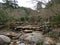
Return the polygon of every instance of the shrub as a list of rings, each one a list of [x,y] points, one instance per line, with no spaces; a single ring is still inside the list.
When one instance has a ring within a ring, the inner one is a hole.
[[[38,45],[44,45],[44,41],[39,41],[35,44]]]
[[[50,20],[52,25],[58,25],[56,26],[60,27],[59,23],[60,25],[60,15],[58,15],[56,16],[51,17],[51,19]]]
[[[49,38],[50,37],[55,38],[55,39],[59,39],[60,35],[60,31],[58,29],[57,31],[53,31],[47,34]]]
[[[5,23],[7,22],[9,17],[8,17],[7,13],[6,13],[2,10],[0,10],[0,24]]]

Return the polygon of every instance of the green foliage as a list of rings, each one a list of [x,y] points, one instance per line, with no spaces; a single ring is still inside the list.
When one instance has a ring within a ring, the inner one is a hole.
[[[50,21],[52,25],[56,25],[60,27],[59,23],[60,25],[60,15],[58,15],[56,16],[51,17]]]
[[[53,31],[47,34],[49,38],[50,37],[55,38],[55,39],[59,39],[60,35],[60,31],[58,29],[57,31]]]
[[[47,2],[46,8],[52,7],[53,5],[50,1],[48,4]]]
[[[35,44],[38,45],[44,45],[44,41],[39,41]]]
[[[27,16],[22,16],[24,17],[20,17],[20,21],[25,22],[27,21],[28,22],[30,18]]]
[[[51,19],[51,21],[56,22],[60,22],[60,16],[53,16]]]
[[[25,21],[24,17],[21,17],[20,19],[21,21]]]
[[[51,0],[52,3],[60,4],[60,0]]]
[[[17,1],[15,0],[2,0],[4,3],[6,7],[10,7],[17,8],[16,6],[18,6]]]
[[[7,22],[8,21],[8,17],[7,13],[3,12],[5,11],[0,10],[0,24],[3,23]]]
[[[28,22],[29,23],[35,23],[33,24],[37,23],[37,24],[41,22],[41,17],[39,16],[34,16],[30,15],[26,15],[24,16],[23,16],[17,19],[17,21],[23,22],[24,23]],[[16,20],[16,19],[15,18],[15,20]]]
[[[48,4],[47,2],[46,8],[48,8],[53,6],[57,4],[60,4],[60,0],[51,0]]]
[[[23,8],[25,11],[27,16],[28,14],[29,16],[29,10],[28,12],[27,8]]]

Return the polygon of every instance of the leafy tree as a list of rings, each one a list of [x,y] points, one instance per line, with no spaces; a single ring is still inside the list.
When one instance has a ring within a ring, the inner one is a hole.
[[[6,6],[13,6],[15,8],[19,5],[16,3],[19,3],[15,0],[3,0],[1,1],[5,2]]]
[[[60,27],[60,9],[59,11],[60,5],[59,7],[60,3],[60,0],[51,0],[48,4],[47,2],[46,9],[50,9],[51,12],[53,12],[53,15],[50,19],[52,25],[54,26],[55,24],[56,27]]]
[[[48,8],[53,6],[57,4],[60,4],[60,0],[51,0],[48,4],[47,2],[46,8]]]
[[[51,0],[52,4],[53,3],[59,4],[60,2],[60,0]]]
[[[55,16],[51,17],[50,22],[51,20],[51,24],[54,26],[55,25],[58,27],[60,27],[60,15]]]

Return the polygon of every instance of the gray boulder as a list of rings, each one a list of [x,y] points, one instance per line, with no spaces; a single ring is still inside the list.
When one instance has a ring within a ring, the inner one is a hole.
[[[12,40],[8,37],[4,35],[0,35],[0,45],[2,45],[9,44],[11,41]]]

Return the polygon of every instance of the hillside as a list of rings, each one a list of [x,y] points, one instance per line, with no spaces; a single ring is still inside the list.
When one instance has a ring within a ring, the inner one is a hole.
[[[42,8],[38,10],[33,10],[29,8],[21,7],[16,8],[10,7],[12,6],[6,7],[4,6],[0,7],[0,10],[3,11],[4,14],[8,16],[7,18],[9,18],[8,21],[8,22],[11,21],[9,22],[13,21],[17,21],[22,22],[20,21],[25,22],[31,23],[34,24],[32,23],[36,24],[34,23],[41,25],[39,24],[43,22],[44,24],[44,21],[48,20],[46,19],[52,20],[50,18],[57,15],[60,15],[59,12],[60,12],[59,7],[60,9],[60,4],[58,4],[51,7],[47,8]]]

